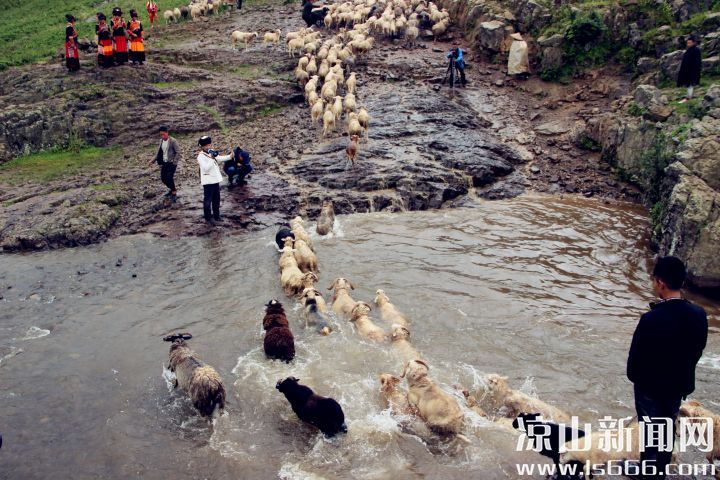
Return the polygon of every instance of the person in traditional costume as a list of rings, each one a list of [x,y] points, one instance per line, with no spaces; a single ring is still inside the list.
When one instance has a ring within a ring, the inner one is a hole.
[[[78,71],[80,67],[79,60],[79,51],[77,39],[77,33],[74,25],[76,20],[73,15],[67,14],[66,17],[67,22],[66,31],[65,55],[68,72],[73,72]]]
[[[130,39],[130,61],[134,64],[139,63],[141,66],[145,60],[145,53],[143,37],[143,28],[141,23],[138,18],[138,14],[136,10],[132,9],[130,12],[131,20],[128,25],[128,32]]]
[[[115,63],[119,65],[127,63],[128,59],[127,27],[122,17],[122,11],[119,7],[115,7],[112,12],[113,16],[111,24],[114,46]]]
[[[98,65],[104,68],[112,67],[114,62],[113,51],[112,33],[109,26],[106,21],[106,16],[102,13],[97,13],[98,24],[96,25],[96,29],[98,49]]]
[[[158,8],[157,3],[151,0],[146,3],[146,7],[148,12],[150,25],[151,25],[151,29],[154,28],[154,23],[157,19],[157,14]]]

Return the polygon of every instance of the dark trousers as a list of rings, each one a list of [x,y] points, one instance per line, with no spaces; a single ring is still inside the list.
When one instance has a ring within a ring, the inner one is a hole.
[[[654,397],[635,385],[634,391],[635,395],[635,406],[638,417],[638,421],[643,421],[643,416],[652,417],[670,418],[673,426],[677,418],[681,402],[681,398],[672,398],[670,399]],[[663,474],[651,475],[646,475],[642,478],[662,479],[665,478],[665,468],[671,461],[673,444],[671,442],[670,446],[671,450],[666,452],[662,452],[656,447],[645,447],[640,457],[642,463],[646,465],[652,465]],[[660,421],[654,422],[650,422],[654,424],[666,424],[666,422]]]
[[[461,84],[464,85],[466,84],[466,79],[464,70],[464,66],[462,67],[458,67],[460,74],[460,76]]]
[[[211,216],[217,220],[220,218],[219,210],[220,204],[220,186],[219,182],[214,184],[209,184],[203,185],[203,194],[204,192],[203,203],[204,217],[206,220],[210,220]]]
[[[242,0],[237,0],[237,9],[241,9],[242,7]]]
[[[232,185],[235,180],[239,184],[243,184],[246,175],[250,172],[250,168],[246,165],[240,165],[239,167],[229,166],[225,171],[228,177],[228,184]]]
[[[176,165],[172,163],[164,163],[161,167],[161,180],[172,192],[176,192],[176,188],[174,180],[174,175],[176,171]]]

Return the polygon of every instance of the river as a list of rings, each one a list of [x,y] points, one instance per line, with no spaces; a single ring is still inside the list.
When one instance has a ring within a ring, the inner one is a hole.
[[[515,463],[540,459],[531,452],[515,452],[516,437],[467,411],[469,446],[447,451],[404,433],[382,405],[378,392],[378,374],[402,371],[388,345],[362,342],[347,321],[336,321],[336,332],[326,338],[302,329],[299,311],[280,289],[273,230],[243,234],[176,239],[143,236],[123,237],[92,247],[0,257],[0,431],[5,439],[0,455],[0,478],[176,478],[329,478],[516,478]],[[477,390],[485,373],[507,374],[512,385],[590,421],[604,415],[632,415],[632,389],[625,376],[626,355],[636,320],[650,302],[648,222],[641,208],[620,204],[607,205],[597,200],[529,195],[506,201],[479,203],[476,208],[393,214],[375,213],[339,217],[336,235],[316,240],[323,291],[337,275],[355,282],[354,298],[370,302],[379,287],[411,318],[412,342],[430,363],[432,377],[450,393],[455,385]],[[183,396],[170,390],[163,367],[169,347],[160,337],[176,330],[191,331],[193,349],[222,374],[229,392],[226,414],[211,424],[199,418]],[[274,383],[289,374],[342,403],[350,432],[329,442],[297,420]],[[262,306],[273,297],[286,303],[297,342],[297,359],[290,365],[266,360],[262,351]],[[718,304],[697,297],[711,315],[711,338],[697,371],[696,398],[719,411],[720,325]]]

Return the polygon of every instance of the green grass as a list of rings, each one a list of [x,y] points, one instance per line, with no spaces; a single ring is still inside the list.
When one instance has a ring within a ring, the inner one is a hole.
[[[120,6],[128,20],[131,7],[137,9],[143,26],[149,30],[149,23],[144,0],[121,0],[116,3],[107,3],[94,0],[2,0],[2,21],[0,21],[0,70],[9,66],[22,65],[52,58],[57,50],[64,47],[65,14],[70,13],[77,18],[76,27],[79,37],[94,38],[95,13],[101,11],[109,17],[113,6]],[[162,11],[188,4],[188,0],[163,0],[160,4],[159,19],[162,25]]]
[[[0,183],[17,184],[28,182],[46,182],[75,174],[82,170],[93,169],[112,163],[122,152],[119,147],[102,148],[98,147],[84,147],[77,150],[60,150],[37,153],[16,158],[0,165]]]
[[[95,191],[110,191],[115,189],[119,186],[115,183],[109,183],[105,184],[94,185],[90,188]]]
[[[177,81],[173,82],[158,82],[153,84],[154,87],[162,89],[171,88],[184,89],[188,89],[198,84],[198,81]]]
[[[283,110],[283,106],[273,102],[269,104],[262,107],[258,113],[258,117],[264,117],[272,115],[279,112]]]
[[[206,105],[202,105],[198,107],[202,111],[208,114],[213,118],[220,128],[223,133],[225,134],[229,133],[222,117],[220,113],[215,109]]]

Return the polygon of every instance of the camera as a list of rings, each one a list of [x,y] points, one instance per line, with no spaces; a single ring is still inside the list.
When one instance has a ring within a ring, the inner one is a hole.
[[[220,152],[211,148],[207,151],[211,156],[215,157],[219,155],[220,153]]]

